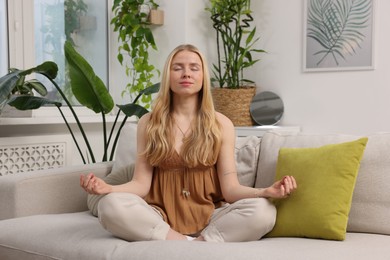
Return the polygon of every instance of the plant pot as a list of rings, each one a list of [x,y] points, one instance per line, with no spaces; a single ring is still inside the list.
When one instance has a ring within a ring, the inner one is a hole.
[[[216,111],[220,112],[229,118],[233,122],[234,126],[251,126],[255,124],[250,114],[250,104],[253,98],[256,93],[256,87],[242,87],[237,89],[223,88],[212,88],[212,94]]]
[[[154,25],[163,25],[164,23],[164,11],[157,9],[152,9],[150,12],[149,18],[149,22]]]
[[[146,22],[148,19],[150,12],[150,6],[147,4],[143,4],[139,5],[139,12],[140,14],[144,14],[145,16],[142,18],[141,19],[142,22]]]

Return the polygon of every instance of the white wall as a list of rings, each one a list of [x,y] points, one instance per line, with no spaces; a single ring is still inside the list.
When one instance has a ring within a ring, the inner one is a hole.
[[[266,90],[275,92],[283,99],[285,107],[285,113],[279,125],[289,125],[300,126],[303,132],[332,132],[352,134],[366,134],[382,131],[390,131],[390,101],[390,88],[388,84],[390,80],[390,50],[386,47],[390,45],[390,18],[385,11],[390,9],[390,1],[377,0],[375,18],[375,70],[367,71],[325,72],[302,72],[303,48],[303,0],[286,1],[282,0],[257,0],[252,2],[252,7],[257,28],[261,38],[256,47],[265,49],[268,53],[262,56],[262,60],[254,68],[249,71],[247,76],[255,81],[258,87],[258,92]],[[179,1],[158,1],[165,14],[165,22],[163,26],[153,28],[159,49],[158,53],[154,53],[153,60],[162,68],[165,58],[173,48],[182,43],[192,43],[199,47],[209,59],[209,63],[215,62],[215,35],[207,13],[204,9],[208,2],[207,0],[183,0]]]
[[[390,1],[377,0],[375,19],[375,40],[374,44],[375,56],[375,70],[369,71],[327,72],[306,73],[302,72],[303,30],[303,1],[261,0],[251,2],[256,14],[257,24],[263,36],[261,46],[268,51],[260,65],[252,74],[261,90],[270,90],[279,94],[285,102],[285,114],[281,123],[285,125],[300,125],[304,132],[335,132],[365,134],[382,131],[390,131],[390,101],[390,90],[389,86],[390,78],[390,52],[388,48],[390,41],[390,17],[386,14],[390,7]]]

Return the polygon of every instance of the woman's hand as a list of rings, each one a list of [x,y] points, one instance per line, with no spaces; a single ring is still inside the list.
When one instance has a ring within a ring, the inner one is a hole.
[[[297,189],[297,184],[295,178],[292,176],[284,176],[281,180],[277,181],[271,186],[266,189],[266,192],[269,198],[285,198],[287,197]]]
[[[80,185],[86,192],[90,194],[94,194],[98,195],[110,193],[112,190],[112,186],[108,184],[104,181],[93,174],[89,173],[88,175],[81,175],[80,178]]]

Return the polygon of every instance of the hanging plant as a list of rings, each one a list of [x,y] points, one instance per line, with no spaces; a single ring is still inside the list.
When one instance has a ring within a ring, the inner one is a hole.
[[[149,62],[149,49],[158,50],[147,17],[148,19],[149,12],[139,11],[147,6],[151,9],[155,9],[159,6],[152,0],[114,0],[112,10],[115,15],[111,21],[114,26],[114,31],[119,33],[118,38],[119,45],[117,58],[121,65],[126,67],[126,75],[130,78],[130,82],[126,86],[125,90],[122,91],[122,96],[128,93],[131,97],[144,89],[153,85],[152,80],[157,72],[159,77],[159,71]],[[147,109],[150,107],[151,95],[143,95],[141,101]]]

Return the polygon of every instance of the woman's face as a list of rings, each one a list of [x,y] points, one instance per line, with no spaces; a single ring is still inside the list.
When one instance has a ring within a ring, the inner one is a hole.
[[[185,50],[176,53],[171,62],[170,73],[170,87],[173,93],[185,96],[188,96],[197,93],[202,89],[203,83],[203,68],[201,60],[197,53]]]

